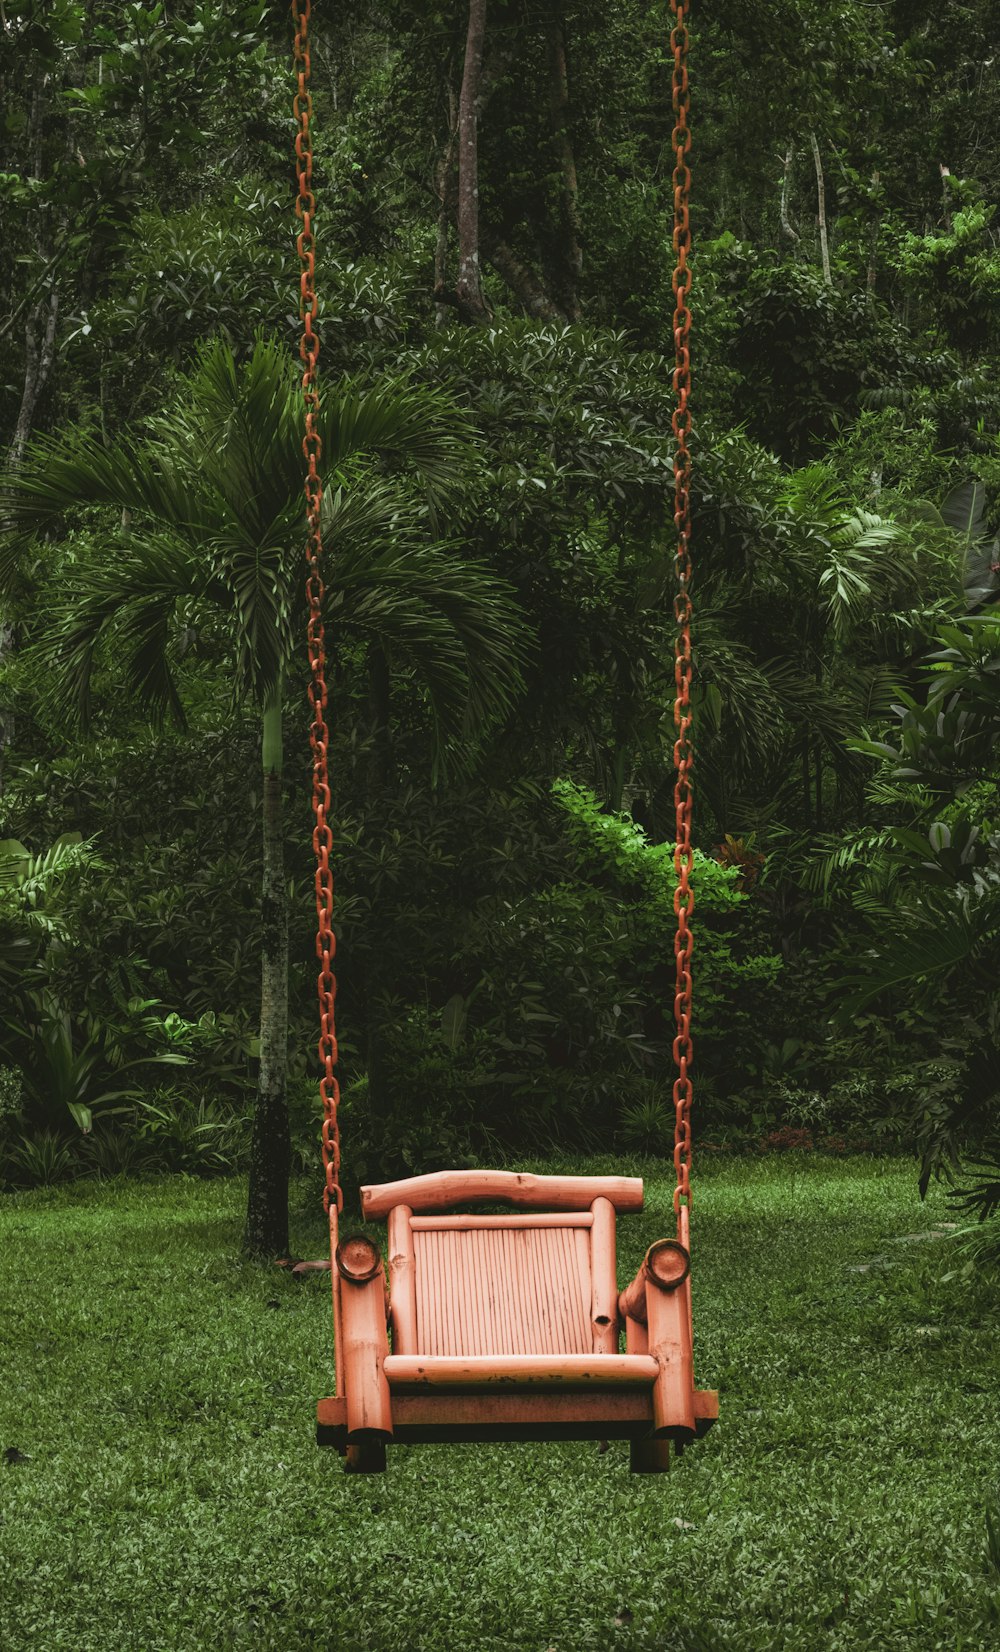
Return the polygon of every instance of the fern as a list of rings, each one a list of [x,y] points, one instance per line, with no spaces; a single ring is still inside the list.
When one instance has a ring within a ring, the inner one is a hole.
[[[868,828],[859,830],[845,839],[832,835],[813,840],[818,847],[803,870],[802,882],[810,892],[821,895],[825,903],[829,900],[832,886],[859,868],[869,872],[875,860],[881,858],[892,843],[891,831],[887,828]]]

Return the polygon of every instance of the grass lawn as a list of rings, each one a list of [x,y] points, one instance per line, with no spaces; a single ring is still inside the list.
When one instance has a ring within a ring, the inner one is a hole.
[[[313,1446],[313,1403],[332,1383],[327,1277],[299,1281],[236,1261],[244,1187],[238,1181],[83,1184],[0,1200],[0,1454],[0,1606],[3,1652],[164,1652],[170,1648],[335,1649],[339,1652],[584,1652],[593,1647],[668,1652],[750,1649],[985,1649],[1000,1646],[1000,1573],[988,1558],[985,1513],[1000,1497],[1000,1392],[994,1294],[962,1273],[940,1193],[920,1204],[910,1162],[808,1157],[705,1161],[698,1164],[694,1287],[697,1380],[721,1390],[721,1422],[664,1477],[631,1477],[626,1445],[478,1446],[393,1448],[386,1477],[344,1476],[339,1457]],[[621,1279],[671,1221],[668,1167],[646,1165],[647,1211],[619,1221]],[[323,1226],[310,1207],[298,1216],[298,1251],[322,1255]]]

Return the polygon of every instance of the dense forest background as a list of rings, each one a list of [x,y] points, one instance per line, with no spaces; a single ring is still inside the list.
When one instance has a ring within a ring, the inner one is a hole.
[[[388,3],[315,8],[312,51],[322,378],[333,419],[327,473],[332,746],[345,1154],[348,1179],[567,1146],[662,1153],[672,1141],[672,67],[668,8],[639,1]],[[204,1172],[246,1162],[256,1090],[282,1135],[288,1097],[292,1166],[314,1175],[317,1159],[309,728],[301,511],[292,428],[298,332],[290,30],[283,5],[9,0],[0,11],[0,429],[7,448],[0,561],[0,1155],[7,1185],[154,1166]],[[1000,342],[1000,8],[996,3],[722,2],[692,17],[694,494],[698,946],[696,1132],[705,1144],[900,1145],[920,1151],[925,1176],[971,1159],[982,1212],[1000,1204],[998,681]],[[260,1049],[287,902],[290,1025]]]

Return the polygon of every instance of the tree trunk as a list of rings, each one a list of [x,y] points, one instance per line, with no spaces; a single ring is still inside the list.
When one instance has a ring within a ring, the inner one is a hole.
[[[870,231],[868,260],[866,276],[866,297],[869,308],[875,301],[877,278],[877,254],[882,214],[880,207],[876,205]],[[872,176],[872,189],[874,195],[877,190],[880,182],[880,173],[876,170]]]
[[[288,1253],[288,1193],[290,1166],[290,1138],[287,1099],[288,1015],[288,908],[283,844],[281,684],[263,714],[262,745],[263,773],[263,868],[261,925],[262,959],[258,1096],[253,1127],[244,1254],[264,1259]]]
[[[944,229],[948,235],[952,235],[953,223],[951,209],[950,184],[950,169],[942,163],[939,163],[939,170],[941,179]]]
[[[824,279],[827,284],[832,284],[832,277],[828,241],[825,199],[825,181],[819,147],[815,133],[811,131],[809,135],[817,182],[817,222],[819,231],[821,258]]]
[[[28,310],[24,326],[25,350],[25,368],[22,395],[14,433],[7,458],[8,469],[16,472],[20,467],[31,432],[38,403],[48,381],[54,361],[60,301],[55,255],[48,239],[50,231],[39,227],[34,235],[36,263],[50,268],[48,291],[43,287]],[[28,178],[37,183],[43,182],[43,135],[49,110],[46,76],[33,90],[27,127],[25,172]],[[55,222],[57,246],[66,233],[68,222],[68,209],[63,207]],[[73,123],[68,119],[65,143],[66,159],[72,153]]]
[[[5,781],[5,756],[7,747],[12,745],[14,736],[14,713],[12,708],[0,702],[0,800],[3,796]],[[15,633],[13,625],[0,615],[0,671],[5,661],[14,651]]]
[[[561,311],[552,301],[538,276],[513,250],[506,241],[490,239],[485,249],[489,262],[521,304],[528,315],[536,319],[560,321],[566,319]]]
[[[791,223],[789,212],[789,203],[794,169],[795,151],[794,140],[790,140],[786,153],[783,170],[780,203],[780,220],[782,231],[792,242],[797,243],[800,238],[798,232]]]
[[[54,279],[48,297],[40,299],[32,306],[25,323],[25,376],[18,417],[8,456],[8,466],[13,472],[19,469],[30,437],[37,405],[49,378],[55,357],[55,346],[59,307],[59,292]]]
[[[814,749],[815,817],[815,829],[822,832],[824,823],[823,808],[823,789],[824,775],[822,742],[817,738]]]
[[[565,29],[562,17],[557,9],[551,16],[548,31],[549,87],[549,108],[554,147],[561,180],[561,228],[562,309],[570,321],[578,321],[580,317],[578,289],[583,267],[583,257],[578,204],[578,182],[569,127],[570,104]]]
[[[453,90],[448,90],[449,134],[436,168],[435,189],[439,201],[434,259],[435,324],[439,327],[444,326],[449,318],[449,305],[444,298],[446,277],[450,220],[455,190],[454,179],[455,158],[458,145],[458,124],[457,103]]]
[[[468,322],[485,323],[490,317],[482,292],[479,228],[477,105],[482,68],[487,4],[487,0],[469,0],[468,29],[458,117],[458,194],[457,203],[458,269],[456,293],[460,313]]]

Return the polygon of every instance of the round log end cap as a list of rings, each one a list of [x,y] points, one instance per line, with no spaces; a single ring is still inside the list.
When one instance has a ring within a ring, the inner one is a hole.
[[[342,1239],[338,1245],[336,1255],[338,1270],[342,1277],[358,1283],[365,1282],[375,1277],[381,1268],[381,1256],[375,1243],[364,1234],[351,1234]]]
[[[684,1282],[690,1271],[690,1255],[686,1247],[676,1240],[664,1239],[652,1245],[646,1255],[645,1264],[648,1278],[662,1290],[674,1290]]]

